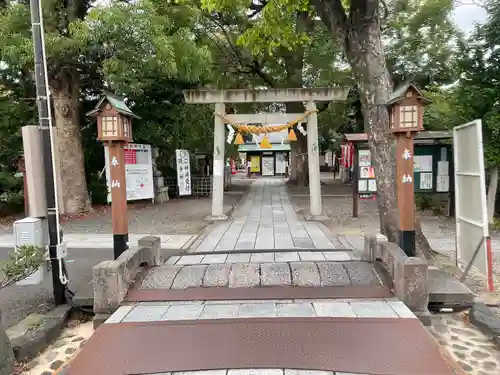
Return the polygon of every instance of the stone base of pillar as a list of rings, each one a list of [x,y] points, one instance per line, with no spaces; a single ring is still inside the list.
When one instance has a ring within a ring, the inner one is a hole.
[[[314,221],[325,222],[330,220],[330,218],[328,216],[324,215],[305,215],[304,218],[307,221]]]
[[[224,221],[228,220],[228,216],[226,215],[220,215],[212,216],[214,215],[209,215],[204,218],[205,221]]]

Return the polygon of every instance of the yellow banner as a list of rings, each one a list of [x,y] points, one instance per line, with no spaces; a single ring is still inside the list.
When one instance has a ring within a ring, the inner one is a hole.
[[[251,161],[250,170],[252,172],[256,172],[256,173],[260,172],[260,156],[251,156],[251,158],[250,163]]]

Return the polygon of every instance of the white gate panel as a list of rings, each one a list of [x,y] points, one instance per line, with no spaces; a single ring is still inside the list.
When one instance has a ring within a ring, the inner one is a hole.
[[[491,252],[487,245],[488,228],[486,191],[481,119],[458,126],[453,129],[453,141],[455,178],[456,237],[457,261],[463,266],[468,266],[472,261],[472,266],[491,281]],[[479,251],[474,259],[474,255],[479,245]]]

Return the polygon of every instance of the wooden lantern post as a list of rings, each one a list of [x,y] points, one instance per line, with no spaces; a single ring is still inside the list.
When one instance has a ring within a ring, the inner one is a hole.
[[[97,117],[98,131],[98,135],[97,139],[105,143],[108,148],[109,154],[110,182],[108,180],[108,188],[111,193],[112,216],[113,238],[114,259],[117,259],[122,253],[128,249],[128,224],[127,201],[124,146],[132,141],[132,118],[140,119],[132,112],[125,103],[123,99],[111,94],[106,94],[98,103],[94,109],[86,115]]]
[[[422,95],[419,89],[411,84],[407,84],[396,89],[392,95],[388,105],[391,126],[391,130],[394,134],[396,138],[396,178],[397,198],[399,214],[399,230],[400,246],[408,256],[416,256],[415,230],[415,208],[414,185],[414,166],[413,162],[414,150],[414,144],[413,140],[416,133],[423,130],[423,107],[428,102]]]

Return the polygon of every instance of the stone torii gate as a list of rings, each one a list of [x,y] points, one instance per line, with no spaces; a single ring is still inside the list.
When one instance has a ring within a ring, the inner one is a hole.
[[[226,103],[269,103],[306,102],[306,111],[314,111],[302,122],[307,122],[307,139],[309,178],[310,204],[310,218],[314,220],[323,218],[319,164],[318,125],[316,107],[316,102],[346,101],[349,87],[328,88],[271,89],[263,90],[235,89],[221,90],[184,90],[183,94],[187,104],[215,104],[214,123],[213,179],[212,192],[212,215],[206,220],[226,220],[223,209],[224,180],[225,130],[225,123],[229,122],[242,124],[257,123],[261,124],[265,122],[272,124],[281,123],[287,123],[294,120],[304,114],[277,113],[271,114],[239,114],[231,115],[227,114],[225,109]]]

